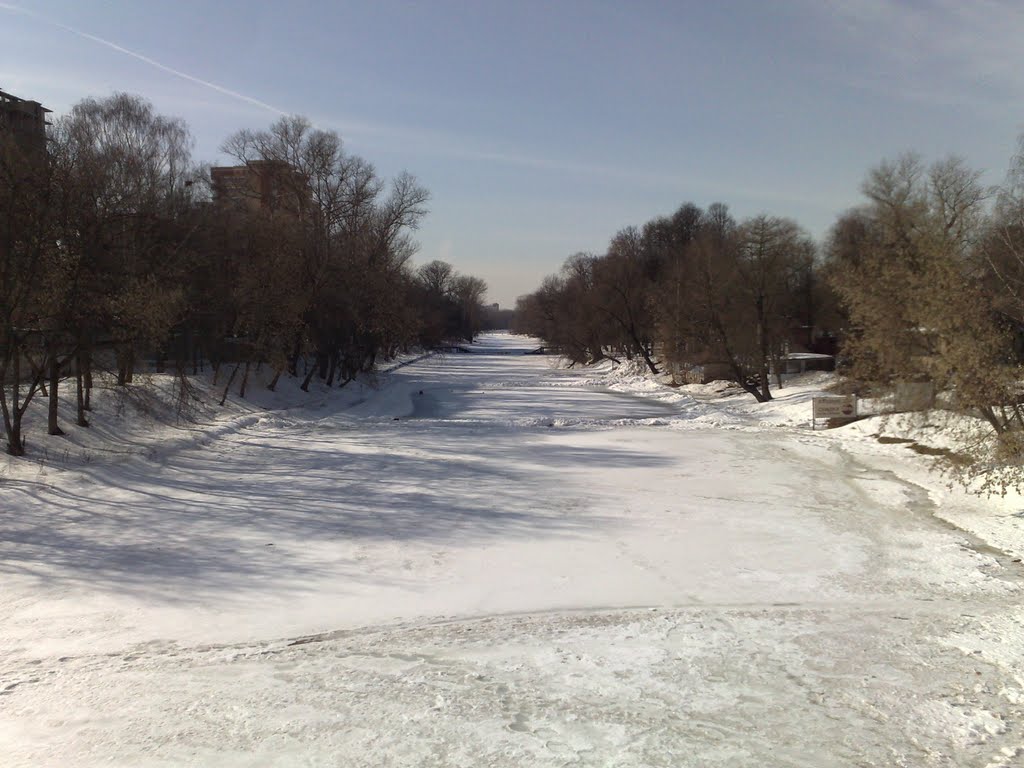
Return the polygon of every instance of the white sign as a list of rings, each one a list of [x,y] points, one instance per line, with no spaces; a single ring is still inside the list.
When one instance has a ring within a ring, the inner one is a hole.
[[[846,396],[844,397],[817,397],[812,399],[813,419],[856,418],[857,414],[857,396]]]

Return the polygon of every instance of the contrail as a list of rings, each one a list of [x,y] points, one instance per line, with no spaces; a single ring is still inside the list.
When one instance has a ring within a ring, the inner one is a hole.
[[[143,62],[157,69],[185,80],[213,90],[224,95],[240,100],[283,116],[291,114],[265,102],[211,82],[196,77],[161,63],[140,53],[126,48],[108,40],[69,26],[20,7],[6,3],[0,2],[0,9],[24,15],[104,46]]]

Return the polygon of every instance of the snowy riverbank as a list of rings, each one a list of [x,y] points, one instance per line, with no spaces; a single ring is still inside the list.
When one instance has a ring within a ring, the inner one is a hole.
[[[677,429],[731,429],[802,434],[813,431],[815,439],[841,447],[866,465],[893,472],[927,493],[937,517],[981,538],[990,546],[1004,551],[1013,558],[1024,558],[1024,494],[1010,490],[1004,497],[972,493],[943,473],[939,459],[914,451],[915,442],[936,448],[955,448],[957,439],[949,416],[940,410],[930,414],[874,415],[840,428],[813,430],[811,418],[812,398],[834,394],[827,389],[837,381],[836,374],[816,372],[787,376],[782,389],[773,389],[774,400],[761,404],[733,383],[721,381],[675,387],[669,385],[670,376],[653,377],[640,365],[615,366],[606,361],[581,373],[595,386],[607,386],[616,391],[672,404],[683,413],[669,425]]]

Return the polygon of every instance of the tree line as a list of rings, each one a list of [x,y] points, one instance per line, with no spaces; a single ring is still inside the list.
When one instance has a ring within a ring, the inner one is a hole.
[[[182,120],[158,114],[150,103],[137,96],[118,94],[105,99],[85,99],[51,125],[43,148],[30,145],[8,130],[0,130],[0,402],[9,454],[24,455],[23,417],[36,395],[47,399],[49,434],[61,434],[57,408],[65,388],[72,387],[78,426],[88,426],[94,375],[108,372],[121,387],[130,384],[144,361],[178,375],[183,385],[206,366],[243,397],[254,366],[269,366],[272,390],[282,375],[301,376],[304,390],[317,375],[329,385],[342,384],[403,350],[474,337],[483,322],[484,282],[438,261],[414,269],[415,231],[426,214],[429,192],[406,172],[388,182],[365,159],[346,152],[337,133],[316,128],[301,117],[285,117],[262,131],[242,130],[227,139],[222,148],[244,172],[211,184],[210,169],[192,159],[190,130]]]
[[[1020,367],[1024,356],[1024,136],[1003,186],[983,186],[981,173],[954,156],[929,164],[911,153],[871,168],[862,186],[864,203],[841,214],[820,244],[791,219],[762,215],[736,222],[724,203],[702,208],[688,202],[673,213],[615,233],[604,254],[575,253],[533,293],[518,299],[516,330],[540,336],[550,348],[577,363],[592,363],[605,358],[642,360],[653,373],[714,363],[761,403],[769,400],[787,351],[836,352],[849,389],[884,398],[906,383],[929,385],[943,407],[979,419],[989,434],[966,460],[972,476],[999,467],[997,484],[1024,480],[1019,460],[1024,456],[1024,386]]]
[[[712,363],[727,366],[730,376],[759,401],[770,400],[769,365],[781,358],[792,335],[815,327],[831,298],[826,285],[821,282],[814,242],[793,220],[763,215],[737,223],[725,204],[715,203],[705,210],[688,202],[671,215],[652,219],[641,227],[626,227],[612,238],[604,255],[577,253],[566,261],[560,273],[547,277],[538,290],[517,301],[516,329],[541,336],[548,346],[575,362],[592,363],[605,358],[642,360],[653,374],[665,364],[697,366]]]

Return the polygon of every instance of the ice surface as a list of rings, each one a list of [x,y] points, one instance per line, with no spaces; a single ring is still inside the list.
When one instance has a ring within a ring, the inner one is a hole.
[[[759,766],[889,765],[1010,766],[1022,752],[1024,616],[1019,566],[938,519],[959,497],[938,492],[918,461],[853,430],[813,434],[796,419],[817,384],[784,390],[778,402],[758,411],[715,390],[673,391],[643,378],[560,369],[548,357],[513,354],[537,343],[501,335],[484,338],[472,353],[429,357],[382,376],[378,386],[319,393],[316,407],[264,410],[239,407],[185,437],[171,428],[92,459],[7,468],[0,494],[0,749],[5,765],[628,765]]]

